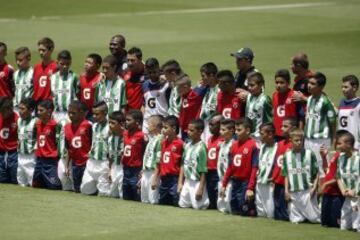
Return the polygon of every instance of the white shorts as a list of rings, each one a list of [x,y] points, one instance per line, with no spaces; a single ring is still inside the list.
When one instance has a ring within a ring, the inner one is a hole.
[[[81,193],[89,195],[95,194],[98,190],[98,194],[102,196],[108,196],[109,194],[110,187],[109,172],[110,170],[108,161],[100,161],[92,159],[89,159],[87,162],[82,181],[80,188]]]
[[[122,198],[123,195],[122,194],[123,177],[124,173],[123,172],[123,168],[121,164],[120,165],[113,163],[111,169],[111,179],[112,181],[110,185],[109,196],[111,197],[118,198]]]
[[[220,212],[227,213],[231,213],[231,204],[230,206],[231,198],[231,193],[232,187],[231,183],[228,184],[226,188],[225,195],[225,197],[223,198],[220,197],[220,190],[222,187],[222,181],[219,181],[218,184],[218,190],[219,188],[218,195],[217,204],[217,208]]]
[[[206,186],[204,186],[204,190],[203,195],[201,200],[199,201],[196,200],[196,191],[197,191],[200,184],[200,182],[198,181],[191,180],[187,179],[186,178],[182,189],[180,195],[179,202],[179,206],[183,208],[205,209],[209,206],[209,201]]]
[[[156,204],[158,203],[159,199],[159,189],[152,190],[151,186],[153,178],[153,175],[154,171],[150,170],[143,170],[141,181],[141,202],[145,203]]]
[[[18,156],[18,160],[17,177],[18,184],[21,186],[31,186],[32,184],[32,180],[35,166],[36,162],[36,159],[34,154],[20,154],[19,152]]]
[[[320,223],[320,210],[318,206],[317,197],[315,196],[311,198],[310,197],[310,190],[305,190],[303,191],[299,191],[290,193],[291,199],[289,206],[289,213],[290,221],[294,223],[299,223],[305,221],[306,219],[311,222],[314,223]]]
[[[323,168],[323,161],[320,154],[320,147],[323,145],[329,149],[330,147],[331,149],[331,139],[305,139],[304,144],[305,149],[309,149],[313,151],[316,156],[319,169],[319,174],[320,178],[323,178],[325,175]]]
[[[274,218],[274,206],[273,191],[273,187],[269,184],[259,184],[259,182],[256,186],[255,202],[258,216],[270,218]]]
[[[74,190],[73,185],[72,169],[71,162],[69,165],[69,169],[70,175],[68,176],[65,175],[65,160],[62,158],[61,158],[58,163],[58,176],[61,182],[62,186],[62,190],[67,191],[72,191]]]
[[[345,198],[341,211],[341,221],[340,228],[343,230],[350,229],[354,229],[358,230],[359,228],[359,210],[355,211],[356,208],[359,207],[359,200],[356,198]]]

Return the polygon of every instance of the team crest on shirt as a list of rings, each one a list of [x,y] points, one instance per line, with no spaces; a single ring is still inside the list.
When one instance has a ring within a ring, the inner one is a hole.
[[[12,123],[11,126],[12,129],[16,129],[17,125],[16,123]]]
[[[3,70],[1,73],[0,71],[0,76],[1,78],[6,76],[5,75],[4,71]]]
[[[287,98],[285,104],[291,104],[292,102],[291,98]]]
[[[136,140],[134,139],[131,140],[131,145],[135,145],[136,144]]]
[[[176,146],[173,146],[171,149],[172,152],[176,152],[177,149]]]
[[[51,136],[51,130],[50,129],[46,129],[45,131],[45,135],[49,136],[50,134]]]
[[[248,154],[249,153],[249,149],[248,148],[244,148],[243,150],[243,154]]]
[[[234,103],[233,104],[233,108],[236,109],[239,107],[238,103],[236,102]]]
[[[79,134],[80,135],[85,135],[85,129],[80,129]]]
[[[51,69],[48,73],[48,76],[50,76],[54,73],[53,72]]]

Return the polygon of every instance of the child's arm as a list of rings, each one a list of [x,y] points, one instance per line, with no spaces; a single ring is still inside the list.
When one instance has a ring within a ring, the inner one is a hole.
[[[319,174],[318,173],[314,181],[313,185],[310,189],[310,196],[311,198],[315,195],[317,187],[318,187],[319,178]]]
[[[196,196],[195,197],[197,201],[200,201],[202,198],[204,191],[204,190],[206,183],[206,173],[201,173],[200,178],[200,183],[196,193]]]
[[[153,176],[151,186],[152,190],[155,190],[159,185],[160,181],[160,177],[159,172],[160,172],[158,163],[155,167],[153,174]]]
[[[328,181],[321,184],[320,183],[319,193],[322,194],[324,193],[325,189],[329,186],[337,183],[336,180],[337,179],[332,179]]]
[[[254,147],[252,151],[252,158],[251,162],[252,168],[250,177],[249,182],[247,188],[246,195],[246,199],[249,201],[253,199],[254,199],[254,191],[256,184],[256,180],[258,168],[259,158],[259,152],[258,148]]]
[[[183,186],[184,178],[184,170],[183,166],[181,166],[180,171],[179,177],[178,180],[177,193],[180,194]]]
[[[288,203],[291,199],[289,191],[289,183],[287,175],[285,178],[285,199]]]
[[[341,179],[337,179],[337,183],[340,190],[343,196],[346,197],[347,192],[347,188],[346,190],[345,187]]]

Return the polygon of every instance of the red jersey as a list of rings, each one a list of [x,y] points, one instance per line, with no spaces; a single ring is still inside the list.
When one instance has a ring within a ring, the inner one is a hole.
[[[0,96],[3,97],[1,96],[13,97],[14,95],[14,83],[13,76],[14,70],[12,66],[6,63],[2,65],[0,65]]]
[[[277,91],[274,92],[272,96],[273,113],[274,119],[274,123],[276,131],[276,136],[281,136],[282,134],[281,128],[283,120],[288,117],[298,118],[300,115],[301,106],[292,101],[292,96],[294,95],[294,91],[290,88],[287,93],[283,94],[281,94]]]
[[[187,132],[188,124],[189,124],[191,120],[198,118],[200,114],[203,96],[204,96],[206,88],[202,87],[198,87],[198,88],[191,89],[189,93],[185,96],[181,97],[182,101],[180,109],[179,118],[179,125],[182,131]]]
[[[218,156],[220,148],[220,144],[225,140],[222,137],[218,136],[212,136],[208,139],[207,148],[208,150],[207,155],[208,171],[211,170],[217,170],[217,166]]]
[[[176,137],[173,141],[170,142],[166,139],[162,140],[161,145],[161,155],[159,167],[160,171],[160,175],[161,177],[169,175],[179,175],[181,162],[183,151],[183,142],[180,138]]]
[[[275,155],[275,158],[276,162],[274,165],[274,167],[272,177],[273,182],[280,185],[284,185],[285,178],[282,176],[281,171],[282,173],[283,156],[285,153],[287,151],[292,148],[292,143],[287,139],[286,139],[279,142],[278,143],[277,151]]]
[[[124,166],[131,167],[142,167],[142,162],[145,149],[146,145],[146,142],[144,138],[144,133],[139,130],[134,133],[131,136],[128,131],[124,131],[123,137],[124,145],[124,150],[122,158],[122,162]]]
[[[45,124],[40,120],[38,120],[36,124],[37,130],[37,148],[35,152],[36,157],[54,158],[58,158],[58,154],[57,143],[58,138],[57,135],[59,134],[61,127],[54,119],[52,119],[46,124]]]
[[[244,116],[244,112],[243,107],[240,100],[236,94],[237,93],[230,94],[226,94],[221,91],[220,90],[217,96],[217,112],[221,114],[226,118],[229,119],[229,118],[234,119],[238,119]]]
[[[141,109],[142,106],[144,101],[144,93],[143,95],[142,85],[145,79],[143,73],[135,75],[134,74],[134,73],[130,71],[126,71],[128,72],[125,72],[123,76],[122,76],[126,83],[126,87],[128,104],[128,109]]]
[[[51,83],[50,76],[57,71],[57,64],[55,61],[51,61],[48,65],[44,66],[43,63],[39,63],[34,66],[33,80],[34,88],[33,98],[36,102],[37,101],[52,99],[51,90]]]
[[[80,95],[79,97],[80,101],[88,107],[88,108],[90,112],[94,104],[95,98],[95,92],[97,84],[101,81],[101,75],[98,71],[94,76],[90,77],[83,74],[80,75]]]
[[[334,156],[332,158],[329,166],[325,176],[322,182],[324,183],[334,179],[336,178],[337,166],[338,159],[340,155],[339,151],[338,153],[337,151]],[[337,183],[337,182],[334,183],[324,189],[324,193],[327,194],[335,196],[340,196],[342,195]]]
[[[83,120],[80,125],[76,127],[70,123],[67,123],[64,128],[65,141],[65,145],[68,151],[69,159],[71,159],[76,166],[84,166],[89,157],[88,154],[91,148],[92,138],[92,126],[90,122],[86,120]]]
[[[12,116],[7,119],[4,119],[1,114],[0,117],[0,151],[12,151],[17,149],[18,143],[17,125],[17,121],[19,117],[17,113],[13,112]]]
[[[230,150],[230,158],[231,160],[224,176],[223,182],[223,186],[226,187],[231,177],[235,178],[242,181],[248,181],[247,189],[254,190],[256,183],[256,175],[258,167],[258,163],[259,151],[256,145],[256,141],[252,138],[248,138],[245,142],[242,143],[238,140],[233,143]]]

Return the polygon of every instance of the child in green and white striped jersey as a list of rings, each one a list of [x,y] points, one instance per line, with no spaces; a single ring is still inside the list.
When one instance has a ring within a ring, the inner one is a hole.
[[[252,72],[248,77],[248,87],[249,93],[247,97],[246,102],[245,116],[251,120],[252,123],[251,136],[256,140],[258,148],[261,144],[260,139],[260,128],[261,124],[265,123],[269,123],[273,121],[272,102],[270,97],[266,95],[263,91],[265,82],[264,78],[262,74],[258,72]]]
[[[19,107],[20,101],[25,98],[29,98],[32,97],[33,93],[33,74],[34,70],[33,69],[30,65],[31,55],[31,53],[28,47],[19,47],[15,52],[16,62],[18,66],[18,70],[14,72],[14,76],[15,90],[16,88],[14,99],[14,107],[15,111],[17,111]]]
[[[233,143],[233,139],[235,131],[235,124],[234,120],[230,119],[223,119],[220,123],[220,132],[221,138],[222,136],[224,140],[220,145],[217,167],[218,177],[219,175],[218,189],[221,189],[224,176],[230,161],[230,150]],[[218,195],[217,206],[218,210],[224,213],[231,213],[231,208],[230,204],[231,198],[231,183],[229,183],[226,189],[225,197],[220,197],[220,191],[218,191]]]
[[[68,50],[64,50],[58,53],[57,62],[59,70],[55,73],[50,76],[51,82],[51,93],[53,98],[54,106],[54,110],[53,115],[55,120],[63,126],[68,122],[69,122],[67,114],[69,104],[76,99],[80,91],[80,86],[79,77],[74,73],[70,69],[71,64],[72,60],[71,54]]]
[[[122,168],[121,158],[124,150],[123,133],[125,126],[125,115],[120,111],[115,111],[109,115],[109,123],[110,135],[108,140],[109,146],[109,155],[110,167],[111,169],[110,174],[111,182],[109,196],[117,198],[122,198],[123,166]]]
[[[32,182],[33,174],[36,161],[35,158],[36,132],[36,126],[37,118],[33,117],[32,114],[35,108],[35,101],[31,98],[25,98],[20,101],[18,106],[19,110],[20,117],[17,122],[18,128],[18,163],[17,176],[18,184],[22,186],[31,186]]]
[[[336,177],[339,188],[342,194],[345,198],[341,211],[341,220],[340,225],[341,229],[352,229],[360,231],[359,220],[359,209],[358,209],[360,193],[359,191],[360,177],[360,156],[358,152],[354,151],[354,147],[355,139],[351,133],[347,132],[341,135],[336,142],[337,148],[341,153],[338,160]]]
[[[159,164],[161,155],[161,142],[163,138],[162,134],[161,134],[163,118],[161,115],[152,115],[148,120],[148,135],[149,139],[147,144],[143,158],[143,165],[141,181],[141,201],[144,203],[149,203],[154,204],[158,203],[159,199],[159,188],[152,189],[152,183],[155,177],[154,172],[157,164]]]
[[[265,123],[260,126],[260,136],[262,144],[261,145],[259,157],[259,163],[257,176],[256,195],[255,193],[256,198],[255,202],[258,216],[270,218],[274,218],[274,201],[273,196],[272,175],[274,167],[276,154],[277,150],[277,144],[274,139],[275,137],[275,126],[271,123]]]
[[[285,178],[285,200],[290,201],[289,208],[289,213],[290,221],[294,223],[299,223],[307,220],[311,222],[318,223],[320,222],[320,212],[317,201],[316,192],[319,178],[317,162],[315,154],[310,150],[303,148],[304,132],[297,128],[290,131],[290,137],[293,147],[285,153],[283,159],[282,174]]]

